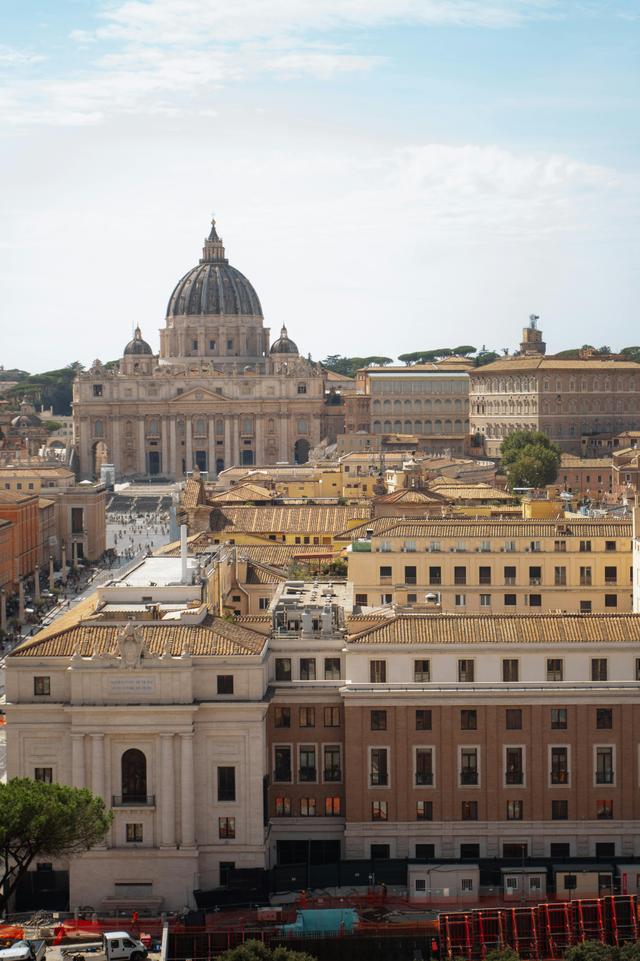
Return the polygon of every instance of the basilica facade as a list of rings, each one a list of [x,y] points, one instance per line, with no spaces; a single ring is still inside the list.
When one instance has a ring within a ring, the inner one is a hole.
[[[300,355],[284,326],[273,344],[264,322],[260,300],[248,279],[227,261],[224,247],[213,222],[199,262],[179,280],[170,297],[158,355],[154,355],[138,326],[117,367],[109,369],[97,361],[75,381],[73,406],[75,447],[81,479],[95,477],[103,464],[114,464],[116,479],[152,476],[176,480],[195,467],[213,476],[228,466],[306,462],[310,450],[339,429],[340,387],[332,373]]]

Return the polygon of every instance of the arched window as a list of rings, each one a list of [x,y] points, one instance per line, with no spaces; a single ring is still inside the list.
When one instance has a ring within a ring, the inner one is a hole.
[[[298,424],[297,428],[299,433],[307,433],[308,427],[306,418],[298,418]]]
[[[149,422],[148,433],[151,435],[156,435],[159,433],[158,422],[158,418],[151,418]]]
[[[242,417],[242,434],[253,434],[253,417]]]
[[[104,427],[102,419],[96,419],[94,426],[94,436],[99,437],[104,437]]]
[[[224,433],[224,422],[222,418],[217,418],[215,425],[215,432],[217,436],[222,436]]]
[[[121,759],[121,769],[122,799],[123,803],[145,804],[147,799],[147,771],[146,756],[141,750],[132,748],[124,752]]]

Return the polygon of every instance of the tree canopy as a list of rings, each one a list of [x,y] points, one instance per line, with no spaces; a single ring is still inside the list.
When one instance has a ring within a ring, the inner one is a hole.
[[[25,778],[15,778],[0,786],[0,854],[3,864],[0,892],[0,909],[4,909],[21,878],[35,859],[45,855],[53,859],[69,857],[87,850],[102,840],[106,834],[113,816],[105,807],[103,800],[95,796],[88,789],[79,789],[61,784],[49,784]]]
[[[561,457],[560,448],[551,442],[545,434],[539,431],[516,431],[506,437],[501,446],[502,465],[506,469],[508,484],[511,489],[521,487],[539,488],[551,483],[556,479]]]
[[[358,369],[370,366],[386,366],[393,363],[393,358],[379,355],[374,355],[363,357],[344,357],[340,355],[328,355],[325,359],[321,361],[322,366],[339,374],[346,376],[353,377]]]
[[[318,961],[315,957],[305,952],[289,949],[283,946],[278,946],[274,948],[270,948],[261,941],[249,940],[240,945],[223,953],[219,956],[219,961]]]
[[[55,414],[67,416],[71,414],[72,388],[73,382],[78,372],[84,369],[80,362],[75,362],[64,368],[27,376],[6,393],[7,399],[19,400],[26,396],[35,404],[40,404],[45,407],[51,406]]]

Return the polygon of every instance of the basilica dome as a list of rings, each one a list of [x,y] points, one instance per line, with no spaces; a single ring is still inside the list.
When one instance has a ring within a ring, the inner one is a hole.
[[[216,231],[215,221],[212,221],[211,230],[203,249],[203,256],[198,264],[182,277],[171,294],[167,310],[167,317],[191,315],[251,316],[262,318],[262,310],[258,296],[248,279],[239,271],[228,263],[223,244]]]
[[[274,342],[270,349],[270,354],[293,354],[298,355],[298,349],[296,344],[288,336],[287,328],[283,325],[281,329],[280,337]]]

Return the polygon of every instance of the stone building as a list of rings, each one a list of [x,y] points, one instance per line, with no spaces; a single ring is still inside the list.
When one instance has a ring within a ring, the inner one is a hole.
[[[470,371],[469,418],[473,445],[490,456],[499,456],[502,439],[516,430],[541,430],[565,451],[580,455],[584,435],[613,434],[640,427],[640,367],[637,363],[614,356],[585,355],[574,360],[545,356],[539,329],[528,327],[523,332],[522,352],[512,357],[506,357]]]
[[[137,327],[116,369],[107,369],[98,361],[75,381],[73,410],[80,478],[96,476],[102,463],[113,463],[117,478],[156,476],[177,479],[196,466],[211,476],[229,466],[305,462],[311,449],[336,430],[336,411],[340,406],[339,384],[318,364],[303,358],[283,325],[278,338],[270,344],[270,330],[265,327],[260,300],[248,279],[229,263],[213,222],[200,261],[179,280],[169,299],[165,326],[160,333],[160,353],[155,355]]]

